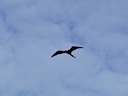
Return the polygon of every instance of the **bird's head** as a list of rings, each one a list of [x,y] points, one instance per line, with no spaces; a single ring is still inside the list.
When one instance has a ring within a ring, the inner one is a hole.
[[[64,50],[64,53],[67,53],[68,50]]]

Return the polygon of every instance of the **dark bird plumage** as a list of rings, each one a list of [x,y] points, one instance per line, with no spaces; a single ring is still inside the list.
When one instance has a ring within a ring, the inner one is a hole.
[[[65,51],[59,50],[52,55],[51,57],[53,57],[60,54],[66,53],[75,58],[77,58],[75,56],[71,54],[72,52],[73,51],[80,48],[84,48],[82,47],[77,46],[73,46],[68,50],[63,50]]]

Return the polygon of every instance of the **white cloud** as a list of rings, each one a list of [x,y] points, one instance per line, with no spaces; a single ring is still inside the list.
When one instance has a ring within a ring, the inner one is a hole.
[[[96,1],[92,0],[83,0],[79,1],[75,0],[55,0],[54,2],[51,0],[11,0],[13,1],[6,0],[2,0],[0,3],[0,69],[0,95],[3,96],[86,96],[84,95],[93,96],[128,96],[128,87],[127,89],[128,82],[127,78],[128,78],[127,62],[128,54],[128,45],[127,41],[128,36],[127,32],[128,22],[127,18],[128,12],[126,11],[128,2],[125,0],[116,0],[112,1],[108,0],[100,0]],[[63,49],[64,50],[69,48],[73,45],[77,45],[82,46],[85,48],[74,51],[73,53],[77,58],[75,59],[65,54],[51,58],[51,56],[55,51]]]

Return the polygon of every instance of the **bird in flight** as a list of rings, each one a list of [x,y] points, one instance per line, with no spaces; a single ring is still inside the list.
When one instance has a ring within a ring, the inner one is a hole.
[[[73,51],[80,48],[84,48],[82,47],[77,46],[73,46],[68,50],[66,50],[62,51],[64,50],[59,50],[54,53],[51,57],[53,57],[60,54],[65,53],[66,53],[75,58],[77,58],[75,56],[71,54],[72,52]]]

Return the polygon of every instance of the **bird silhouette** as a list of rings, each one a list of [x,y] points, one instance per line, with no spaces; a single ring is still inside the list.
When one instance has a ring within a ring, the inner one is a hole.
[[[71,54],[72,52],[73,51],[80,48],[84,48],[82,47],[77,46],[72,46],[69,50],[65,50],[63,51],[64,50],[59,50],[54,53],[51,57],[53,57],[60,54],[66,53],[75,58],[77,58],[75,56]]]

